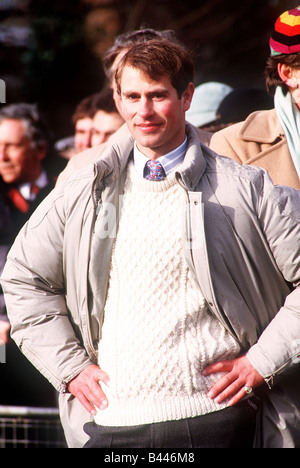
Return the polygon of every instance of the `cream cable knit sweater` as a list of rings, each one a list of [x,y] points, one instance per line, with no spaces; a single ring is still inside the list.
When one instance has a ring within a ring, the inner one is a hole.
[[[105,426],[119,426],[136,425],[197,416],[224,408],[226,404],[218,405],[206,396],[208,391],[221,374],[204,378],[200,373],[204,367],[217,360],[235,357],[239,352],[238,345],[206,308],[205,302],[190,273],[183,255],[181,240],[182,228],[182,213],[180,208],[186,203],[185,193],[172,175],[160,182],[153,182],[140,178],[131,163],[128,169],[120,221],[112,255],[108,294],[101,339],[99,346],[99,366],[110,375],[111,385],[104,389],[109,401],[109,407],[103,411],[98,410],[95,422]]]

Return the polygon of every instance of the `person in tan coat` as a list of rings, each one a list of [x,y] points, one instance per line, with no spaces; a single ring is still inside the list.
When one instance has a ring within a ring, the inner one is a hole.
[[[300,136],[299,132],[300,124],[300,35],[296,34],[300,27],[300,7],[282,14],[275,23],[275,27],[270,39],[271,54],[267,61],[266,72],[266,83],[268,91],[275,90],[275,108],[270,110],[254,112],[243,122],[237,123],[218,132],[213,135],[210,142],[210,148],[217,153],[231,158],[243,164],[259,166],[268,172],[274,184],[286,185],[300,190],[300,182],[299,178],[300,170]]]

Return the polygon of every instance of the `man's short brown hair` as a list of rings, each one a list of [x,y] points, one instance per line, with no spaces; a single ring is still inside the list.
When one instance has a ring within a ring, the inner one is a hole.
[[[293,68],[300,68],[300,53],[294,54],[283,54],[275,56],[270,56],[267,61],[265,72],[265,77],[266,85],[268,92],[273,94],[275,91],[277,86],[281,86],[286,93],[289,91],[287,87],[280,77],[278,71],[278,64],[285,64]]]
[[[158,39],[168,39],[176,42],[175,32],[172,30],[166,30],[160,31],[149,28],[132,31],[119,35],[115,40],[114,45],[107,50],[105,55],[103,59],[103,64],[105,73],[111,83],[113,77],[112,72],[112,67],[115,60],[120,53],[129,49],[133,45],[137,43],[144,43],[151,40]]]
[[[176,90],[179,98],[181,98],[182,94],[186,89],[189,83],[194,81],[194,65],[192,53],[181,44],[164,39],[157,40],[156,39],[143,43],[138,43],[132,46],[120,61],[116,69],[115,75],[115,79],[117,86],[118,93],[121,94],[121,83],[122,73],[125,66],[130,66],[137,69],[154,80],[157,81],[164,76],[169,76],[172,85]]]

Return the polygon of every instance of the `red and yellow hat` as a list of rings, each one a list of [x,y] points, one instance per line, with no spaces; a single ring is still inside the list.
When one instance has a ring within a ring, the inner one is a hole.
[[[275,24],[274,30],[272,34],[270,39],[270,43],[271,55],[289,54],[300,53],[300,5],[297,8],[287,11],[281,15],[277,20]]]

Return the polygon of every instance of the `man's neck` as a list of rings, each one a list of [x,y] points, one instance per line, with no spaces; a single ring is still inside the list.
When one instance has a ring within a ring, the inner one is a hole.
[[[157,158],[162,164],[167,175],[173,171],[177,166],[183,162],[185,156],[187,145],[187,139],[186,136],[183,143],[173,150],[166,154]],[[150,159],[148,155],[143,154],[135,143],[134,150],[134,164],[135,168],[140,175],[143,176],[143,173],[146,162]]]

